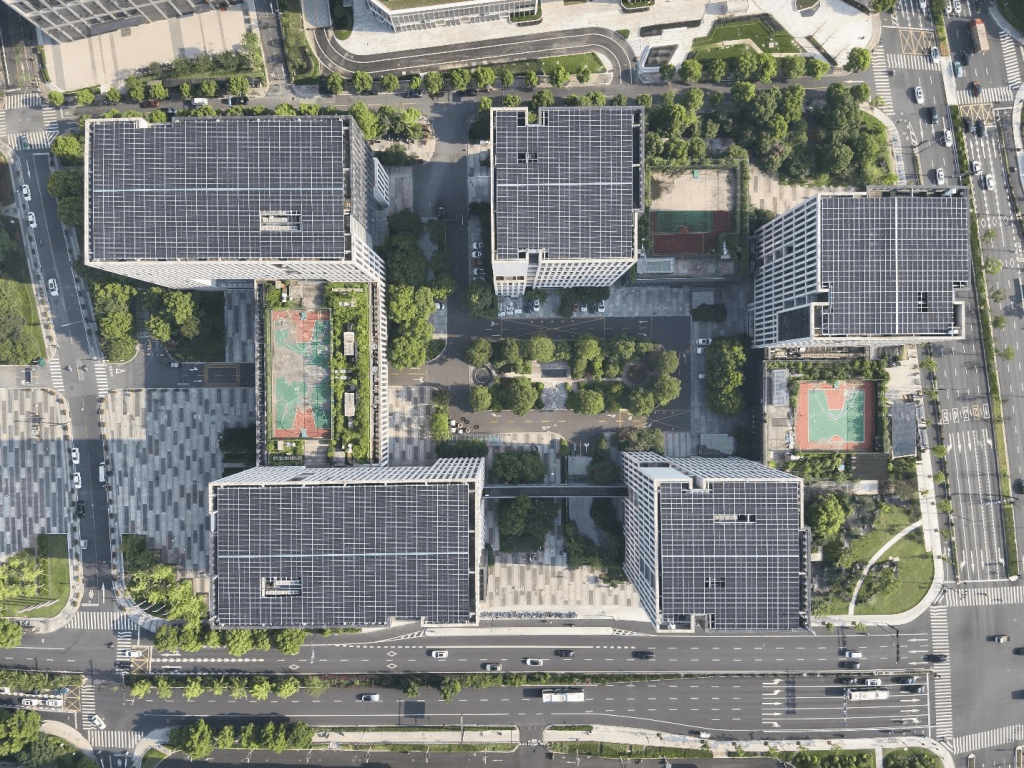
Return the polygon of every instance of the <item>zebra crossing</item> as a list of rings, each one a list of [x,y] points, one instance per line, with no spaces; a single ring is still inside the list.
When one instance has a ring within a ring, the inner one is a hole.
[[[87,728],[91,727],[91,719],[95,712],[95,689],[93,685],[87,684],[83,684],[80,689],[80,712],[82,716],[84,725]]]
[[[95,375],[97,384],[98,394],[100,398],[106,397],[109,391],[108,373],[107,368],[102,362],[94,362]]]
[[[129,750],[134,748],[145,736],[144,732],[136,731],[90,730],[87,738],[94,748],[106,749]]]
[[[1004,32],[1000,32],[1000,43],[1004,59],[1010,89],[1014,90],[1021,83],[1017,47],[1014,41]]]
[[[926,54],[886,54],[887,68],[894,69],[937,70],[941,70],[941,64],[938,62],[933,62]]]
[[[120,630],[116,632],[115,653],[117,658],[121,659],[127,651],[131,650],[133,633],[129,631]]]
[[[65,388],[62,373],[63,373],[61,364],[59,359],[51,358],[47,364],[53,386],[58,392],[65,393]]]
[[[103,611],[79,611],[65,627],[66,629],[133,631],[137,626],[129,616],[119,612]]]
[[[1024,738],[1024,724],[1016,724],[978,733],[958,737],[951,739],[947,742],[954,755],[969,753],[987,748],[1013,743],[1020,743]]]
[[[890,115],[894,114],[890,77],[886,73],[887,68],[885,54],[880,48],[876,48],[872,53],[872,69],[876,95],[883,100],[882,111]]]
[[[57,131],[44,130],[18,134],[16,146],[22,149],[26,149],[30,150],[35,149],[45,150],[49,148],[50,144],[57,135]]]
[[[1013,101],[1014,96],[1013,91],[1009,86],[1002,86],[1000,87],[983,87],[977,97],[968,87],[957,91],[957,101],[960,105],[969,104],[975,104]]]
[[[48,99],[45,99],[41,93],[35,91],[29,92],[16,92],[9,92],[4,94],[4,107],[5,111],[21,109],[29,109],[38,108],[49,103]]]
[[[933,663],[932,689],[935,711],[935,733],[938,738],[950,739],[953,734],[952,699],[951,692],[950,665],[948,661]],[[949,651],[947,610],[945,606],[933,605],[930,610],[932,633],[932,644],[931,653],[948,655]]]
[[[1002,587],[986,587],[982,589],[954,588],[947,588],[943,594],[946,607],[962,607],[983,606],[1003,604],[1011,605],[1016,604],[1024,604],[1024,585],[1013,585]]]

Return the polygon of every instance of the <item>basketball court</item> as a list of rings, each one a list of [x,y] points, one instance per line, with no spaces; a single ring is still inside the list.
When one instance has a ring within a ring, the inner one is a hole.
[[[330,348],[330,312],[326,310],[277,310],[272,313],[272,363],[271,367],[273,416],[272,437],[277,438],[329,438],[331,433],[331,390],[329,374]]]
[[[729,211],[657,211],[651,210],[651,221],[654,256],[709,255],[718,252],[720,235],[735,230],[733,214]]]
[[[836,382],[801,382],[799,386],[796,421],[796,449],[804,451],[871,451],[874,441],[876,402],[876,393],[874,383],[869,381],[840,381]]]

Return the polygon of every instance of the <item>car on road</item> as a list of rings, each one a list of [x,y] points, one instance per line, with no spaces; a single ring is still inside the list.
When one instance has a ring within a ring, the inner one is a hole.
[[[87,539],[82,539],[80,543],[80,547],[83,551],[88,549],[88,543],[89,543]]]
[[[929,124],[937,124],[939,121],[939,114],[937,108],[933,106],[929,108],[928,113],[928,120]]]
[[[483,242],[474,242],[470,245],[473,250],[482,251],[483,246]]]
[[[980,118],[975,121],[975,132],[977,136],[982,138],[986,138],[988,134],[987,127],[983,121]]]
[[[973,96],[978,97],[981,95],[982,89],[978,81],[973,81],[969,88]]]
[[[939,49],[934,46],[930,48],[929,53],[930,60],[934,63],[937,63],[939,59]]]
[[[863,658],[863,654],[861,650],[847,648],[846,649],[842,649],[841,653],[844,657],[849,658]]]
[[[945,662],[949,659],[947,654],[933,654],[935,653],[925,655],[924,660],[928,662],[935,663],[940,663]]]
[[[873,687],[877,687],[882,685],[882,680],[879,678],[866,678],[861,681],[862,685]]]
[[[117,661],[115,664],[115,672],[126,673],[131,671],[131,667],[130,663],[121,661]]]
[[[855,670],[861,669],[861,662],[857,660],[846,660],[840,662],[839,666],[844,669]]]
[[[471,258],[476,259],[482,259],[483,254],[481,250],[473,250],[471,253]]]
[[[568,649],[559,649],[555,651],[555,656],[562,658],[572,658],[574,655],[574,650]]]
[[[597,304],[597,311],[600,313],[604,313],[606,309],[606,304],[604,300],[599,300]]]
[[[59,295],[59,291],[57,283],[54,278],[50,278],[47,282],[48,289],[50,294],[55,297]]]
[[[61,687],[54,690],[53,694],[58,696],[62,696],[66,695],[70,693],[70,687]]]
[[[953,136],[951,131],[947,129],[944,132],[942,138],[942,142],[944,146],[951,147],[953,146]]]
[[[23,197],[26,202],[31,202],[31,192],[29,187],[27,184],[23,184],[21,188],[21,192]]]
[[[37,228],[37,223],[35,213],[30,211],[27,215],[27,219],[29,226],[33,229]]]
[[[474,271],[474,275],[479,276],[485,276],[486,274],[486,270],[481,267],[477,267],[479,268],[474,268],[473,273]]]
[[[841,676],[836,676],[836,683],[840,685],[857,685],[857,677]]]
[[[712,340],[708,338],[697,338],[696,342],[698,346],[709,346],[712,342]]]
[[[918,676],[895,676],[893,679],[895,683],[905,685],[915,685],[918,681]]]
[[[227,106],[240,105],[245,105],[249,103],[249,98],[245,96],[233,96],[226,99]]]
[[[37,707],[42,706],[42,700],[38,699],[31,698],[21,699],[21,705],[25,707]]]
[[[94,714],[89,718],[94,727],[100,730],[105,730],[106,728],[105,723],[100,716]]]
[[[72,484],[75,489],[82,489],[82,480],[81,473],[75,472],[72,476]]]
[[[971,174],[975,174],[979,172],[981,167],[980,161],[975,160],[971,160],[969,166]]]
[[[140,650],[126,650],[123,654],[125,658],[140,658],[145,654]]]
[[[937,184],[945,184],[945,176],[943,168],[936,168],[935,171],[935,178]]]
[[[141,102],[141,106],[147,108],[154,108],[159,107],[160,103],[158,100],[146,100]]]
[[[436,650],[432,650],[430,654],[432,658],[437,659],[444,659],[448,658],[448,650],[434,649]]]
[[[71,459],[74,465],[78,465],[80,462],[80,450],[76,447],[71,448]]]
[[[1003,634],[1001,635],[997,635],[993,637],[994,642],[1002,644],[1009,642],[1010,638],[1008,635]]]
[[[632,655],[634,659],[641,660],[655,660],[655,653],[652,651],[646,650],[644,651],[634,651]]]
[[[489,663],[484,665],[485,672],[492,672],[496,673],[501,672],[503,668],[501,664],[495,664]]]
[[[526,658],[524,663],[528,666],[535,666],[539,667],[543,665],[543,660],[536,658]]]
[[[924,694],[926,691],[926,687],[923,685],[910,685],[905,687],[905,692],[913,694]]]
[[[379,694],[375,693],[368,694],[361,694],[359,698],[360,702],[379,702],[381,699]]]
[[[80,518],[85,516],[86,512],[85,502],[81,500],[76,502],[75,511],[76,516]]]
[[[63,707],[63,702],[59,699],[45,699],[44,702],[45,706],[51,708],[55,709]]]
[[[962,77],[964,73],[963,68],[960,62],[954,60],[953,64],[954,76],[957,78]]]
[[[983,188],[990,190],[994,189],[994,180],[993,175],[987,174],[983,177],[982,184]]]
[[[919,104],[923,103],[923,90],[921,86],[915,86],[914,91],[914,98],[915,102]]]

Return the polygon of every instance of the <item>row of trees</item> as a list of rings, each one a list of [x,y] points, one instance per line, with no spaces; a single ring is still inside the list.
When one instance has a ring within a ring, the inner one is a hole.
[[[629,363],[643,359],[645,364],[658,373],[673,373],[680,366],[677,352],[663,350],[659,345],[642,338],[632,338],[621,333],[610,339],[599,339],[591,334],[582,334],[572,341],[555,341],[542,333],[525,339],[508,338],[494,343],[482,338],[473,339],[467,347],[466,360],[473,367],[493,366],[499,370],[523,374],[530,373],[532,362],[543,363],[562,361],[569,363],[573,379],[618,377]]]
[[[123,362],[133,358],[137,345],[134,331],[134,321],[131,309],[132,300],[137,294],[136,288],[126,282],[92,283],[93,304],[100,336],[100,345],[105,358],[112,362]]]
[[[486,89],[499,85],[503,88],[512,88],[518,76],[508,68],[495,69],[488,66],[481,66],[474,69],[460,68],[444,72],[436,71],[411,75],[408,81],[409,91],[425,91],[430,97],[436,97],[449,88],[454,92],[467,91],[471,86]],[[328,74],[324,80],[324,87],[331,95],[338,95],[347,91],[357,95],[373,93],[375,86],[385,93],[394,93],[402,87],[399,77],[393,74],[385,74],[378,81],[369,73],[357,70],[348,81],[337,73]],[[579,83],[589,82],[592,72],[588,66],[584,65],[572,72],[563,66],[555,66],[548,75],[544,72],[528,71],[523,75],[523,84],[529,88],[535,88],[545,76],[553,87],[565,87],[574,75]]]
[[[203,313],[196,305],[193,293],[156,287],[152,287],[147,290],[145,297],[147,307],[151,313],[146,327],[150,335],[159,342],[166,343],[171,341],[172,337],[180,337],[193,340],[199,334]]]
[[[0,757],[10,758],[15,764],[29,768],[89,768],[94,764],[83,753],[63,740],[41,733],[42,718],[38,712],[27,710],[5,710],[0,715]]]
[[[749,48],[745,47],[732,57],[701,60],[693,58],[683,61],[678,68],[671,64],[663,64],[659,70],[661,78],[666,83],[672,82],[675,77],[685,84],[701,82],[718,83],[728,79],[753,80],[766,83],[776,80],[788,80],[807,77],[819,80],[831,69],[827,63],[819,59],[797,55],[778,57],[763,53],[757,53]]]
[[[160,699],[167,700],[172,698],[175,690],[179,688],[185,700],[192,701],[205,693],[220,696],[226,693],[233,699],[250,699],[256,701],[266,701],[272,695],[285,699],[295,697],[304,686],[311,697],[320,697],[330,686],[330,682],[315,676],[300,678],[292,676],[286,676],[270,678],[263,676],[195,676],[184,678],[160,675],[134,678],[131,684],[131,695],[138,699],[145,697],[153,690]]]
[[[267,749],[279,754],[288,749],[310,749],[313,744],[314,729],[303,721],[280,722],[268,721],[261,726],[251,722],[241,726],[237,731],[231,724],[220,727],[215,734],[206,720],[200,718],[185,726],[173,728],[167,746],[181,751],[196,761],[207,757],[216,749]]]

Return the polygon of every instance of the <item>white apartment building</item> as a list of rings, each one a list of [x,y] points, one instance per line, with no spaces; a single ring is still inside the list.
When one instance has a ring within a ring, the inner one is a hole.
[[[653,625],[660,629],[691,629],[698,626],[721,631],[766,631],[798,629],[809,621],[808,533],[803,524],[803,481],[799,478],[741,458],[699,458],[669,459],[651,452],[623,452],[621,469],[629,491],[625,505],[625,571],[641,597],[641,602]]]
[[[964,337],[964,301],[970,280],[969,201],[964,188],[901,188],[873,188],[861,193],[816,195],[764,225],[755,233],[751,245],[755,268],[755,296],[750,308],[755,347],[842,347],[905,344]]]
[[[610,286],[638,261],[638,223],[644,207],[644,116],[642,107],[575,107],[541,108],[536,124],[530,124],[528,108],[493,108],[491,112],[491,181],[492,189],[491,242],[494,289],[498,296],[518,296],[531,289]]]

